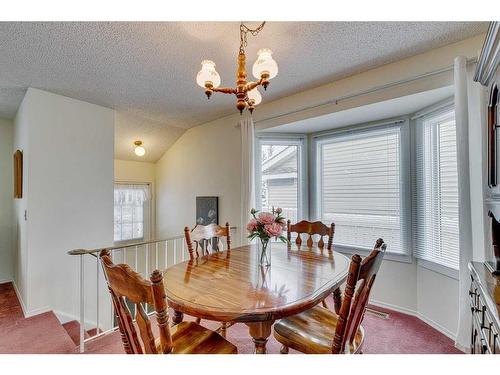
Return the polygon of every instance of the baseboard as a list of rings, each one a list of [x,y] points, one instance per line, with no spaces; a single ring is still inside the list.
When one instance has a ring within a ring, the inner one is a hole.
[[[51,311],[50,307],[45,307],[37,309],[28,310],[23,300],[20,292],[17,287],[16,282],[12,281],[13,286],[17,297],[20,303],[23,313],[24,317],[27,318],[44,313],[49,312]]]
[[[417,311],[406,308],[391,304],[376,300],[370,299],[369,304],[383,308],[385,308],[398,312],[413,316],[418,317],[418,313]]]
[[[422,314],[419,313],[417,317],[424,322],[440,332],[446,336],[454,341],[456,340],[456,335],[438,323],[427,317]]]
[[[13,280],[11,279],[0,279],[0,284],[9,283],[9,282],[13,283]]]
[[[454,341],[456,340],[456,335],[438,323],[417,311],[398,306],[387,303],[380,301],[374,300],[370,300],[370,304],[378,307],[385,308],[416,317],[422,321],[438,331]],[[463,351],[460,347],[458,349]]]

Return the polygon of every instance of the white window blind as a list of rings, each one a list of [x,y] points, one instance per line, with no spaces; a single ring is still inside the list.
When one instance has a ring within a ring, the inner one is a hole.
[[[117,242],[146,239],[148,231],[149,201],[150,203],[150,187],[146,184],[121,184],[116,183],[114,190],[114,241]]]
[[[422,259],[457,269],[459,264],[458,219],[458,184],[455,117],[453,108],[448,108],[432,114],[427,115],[417,120],[416,129],[417,144],[416,149],[416,185],[414,197],[415,213],[415,256]]]
[[[402,238],[406,226],[403,212],[402,191],[403,177],[401,171],[401,124],[374,128],[357,130],[347,133],[341,133],[318,140],[317,145],[318,208],[320,220],[326,223],[334,222],[336,226],[334,244],[357,248],[372,248],[377,238],[382,237],[388,246],[387,251],[406,254],[406,247]]]

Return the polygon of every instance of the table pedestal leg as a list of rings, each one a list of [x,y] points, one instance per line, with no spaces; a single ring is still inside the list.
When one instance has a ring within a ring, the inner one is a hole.
[[[249,328],[249,333],[253,340],[255,345],[255,354],[266,354],[266,344],[271,333],[272,323],[273,325],[274,321],[264,321],[262,322],[256,322],[246,323]]]
[[[175,325],[181,323],[183,320],[183,313],[179,311],[175,310],[174,311],[174,315],[172,319],[172,320]]]

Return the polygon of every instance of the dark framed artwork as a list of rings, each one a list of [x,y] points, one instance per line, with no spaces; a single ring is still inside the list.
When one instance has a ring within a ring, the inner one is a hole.
[[[219,219],[218,216],[218,197],[200,196],[202,197],[196,197],[196,224],[199,225],[218,224]]]
[[[23,190],[23,155],[22,151],[18,150],[14,154],[13,160],[14,164],[13,168],[14,174],[14,199],[21,199]]]

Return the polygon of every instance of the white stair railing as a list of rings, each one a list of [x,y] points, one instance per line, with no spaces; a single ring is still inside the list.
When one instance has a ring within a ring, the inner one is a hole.
[[[82,354],[85,350],[85,344],[89,341],[118,329],[115,314],[100,262],[100,251],[108,250],[114,263],[126,263],[135,271],[141,274],[146,280],[155,269],[166,269],[189,258],[184,236],[176,236],[171,238],[134,243],[105,248],[89,249],[77,249],[69,251],[68,254],[79,258],[79,322],[80,326],[79,339],[80,345],[79,349]],[[221,250],[224,250],[224,241],[220,241]],[[234,232],[236,228],[232,227],[230,232]],[[147,305],[146,310],[150,313],[149,309]]]

